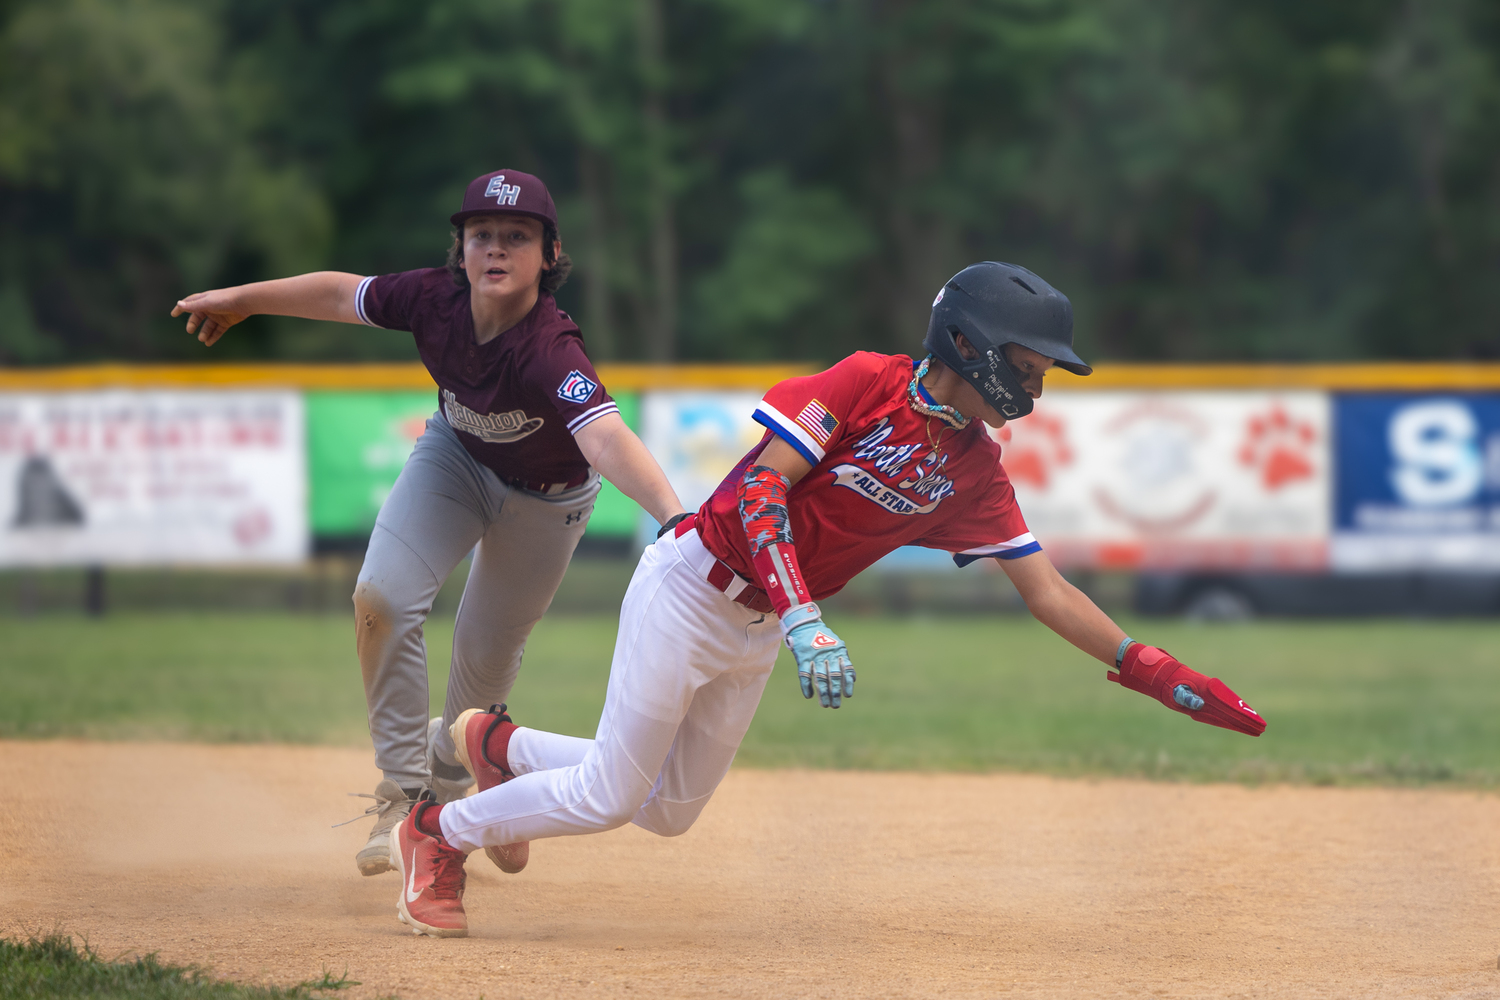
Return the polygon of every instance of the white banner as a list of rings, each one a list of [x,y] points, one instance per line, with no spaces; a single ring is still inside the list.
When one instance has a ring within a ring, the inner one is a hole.
[[[1003,460],[1028,524],[1055,562],[1063,566],[1114,568],[1320,569],[1327,566],[1330,523],[1329,401],[1321,392],[1122,392],[1057,393],[1044,396],[1031,415],[991,434],[1002,444]],[[696,509],[765,430],[750,417],[761,394],[750,392],[653,392],[643,396],[644,439],[688,509]],[[907,560],[915,568],[935,560]]]
[[[1033,414],[994,432],[1027,523],[1056,563],[1092,567],[1323,568],[1327,563],[1330,498],[1329,404],[1326,394],[1315,392],[1085,392],[1049,394],[1039,401]]]
[[[0,394],[0,565],[282,563],[305,559],[309,549],[303,400],[297,392],[112,392]]]
[[[646,393],[642,399],[643,440],[660,464],[686,509],[697,510],[738,462],[761,438],[766,429],[753,420],[752,413],[763,395],[758,392],[716,392],[666,391]]]

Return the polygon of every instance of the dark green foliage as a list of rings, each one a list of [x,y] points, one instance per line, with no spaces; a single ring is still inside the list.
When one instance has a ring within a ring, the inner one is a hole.
[[[321,977],[289,988],[245,986],[215,979],[201,969],[160,964],[154,954],[135,959],[104,960],[86,943],[78,947],[69,936],[54,933],[21,941],[0,938],[0,995],[13,1000],[80,998],[92,1000],[318,1000],[360,983],[326,973]]]
[[[1037,270],[1075,299],[1084,357],[1199,359],[1453,357],[1500,354],[1500,7],[1480,0],[882,0],[434,0],[419,5],[380,0],[12,0],[0,5],[0,363],[204,355],[164,314],[187,290],[324,266],[370,273],[440,263],[448,238],[445,219],[470,176],[503,164],[538,172],[552,184],[575,273],[562,295],[599,357],[836,358],[857,347],[914,350],[937,283],[974,258],[1011,259]],[[342,358],[411,356],[401,335],[261,318],[232,335],[214,356]]]

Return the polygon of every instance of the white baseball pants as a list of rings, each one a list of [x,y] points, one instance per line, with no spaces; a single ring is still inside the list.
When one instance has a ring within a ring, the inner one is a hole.
[[[693,530],[678,538],[669,534],[644,552],[624,599],[604,710],[593,741],[520,727],[512,735],[507,755],[516,779],[445,806],[440,821],[449,844],[464,850],[612,829],[629,822],[662,836],[680,835],[691,826],[726,773],[758,705],[782,640],[778,620],[736,604],[705,580],[714,559]]]

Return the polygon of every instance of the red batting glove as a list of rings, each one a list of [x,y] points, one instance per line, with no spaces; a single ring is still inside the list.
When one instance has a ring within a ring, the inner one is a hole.
[[[1130,646],[1124,655],[1119,673],[1107,672],[1108,679],[1158,700],[1169,708],[1190,716],[1201,722],[1255,736],[1261,735],[1266,729],[1266,721],[1218,678],[1209,678],[1191,669],[1161,649],[1136,643]],[[1205,702],[1200,709],[1192,710],[1177,703],[1174,693],[1179,685],[1185,685]]]

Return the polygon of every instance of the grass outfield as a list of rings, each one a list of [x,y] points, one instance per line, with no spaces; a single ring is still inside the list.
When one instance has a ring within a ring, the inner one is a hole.
[[[164,965],[149,955],[143,958],[113,960],[102,958],[85,945],[76,945],[69,936],[56,935],[19,941],[0,938],[0,997],[45,998],[129,998],[133,1000],[322,1000],[359,983],[325,973],[322,979],[287,988],[246,986],[216,979],[202,969]]]
[[[1269,719],[1269,732],[1258,740],[1197,724],[1104,680],[1104,669],[1028,618],[882,619],[847,617],[834,623],[850,647],[860,675],[857,697],[836,713],[803,701],[784,652],[738,760],[751,766],[971,770],[1006,769],[1060,773],[1254,781],[1500,784],[1500,623],[1377,621],[1199,626],[1161,621],[1130,623],[1133,633],[1167,648],[1203,672],[1223,677]],[[364,708],[350,620],[342,616],[117,614],[98,621],[69,616],[0,620],[0,736],[365,743]],[[537,627],[511,704],[522,723],[579,735],[592,734],[602,702],[616,623],[613,617],[552,617]],[[435,711],[440,706],[452,625],[434,621],[428,631]]]

